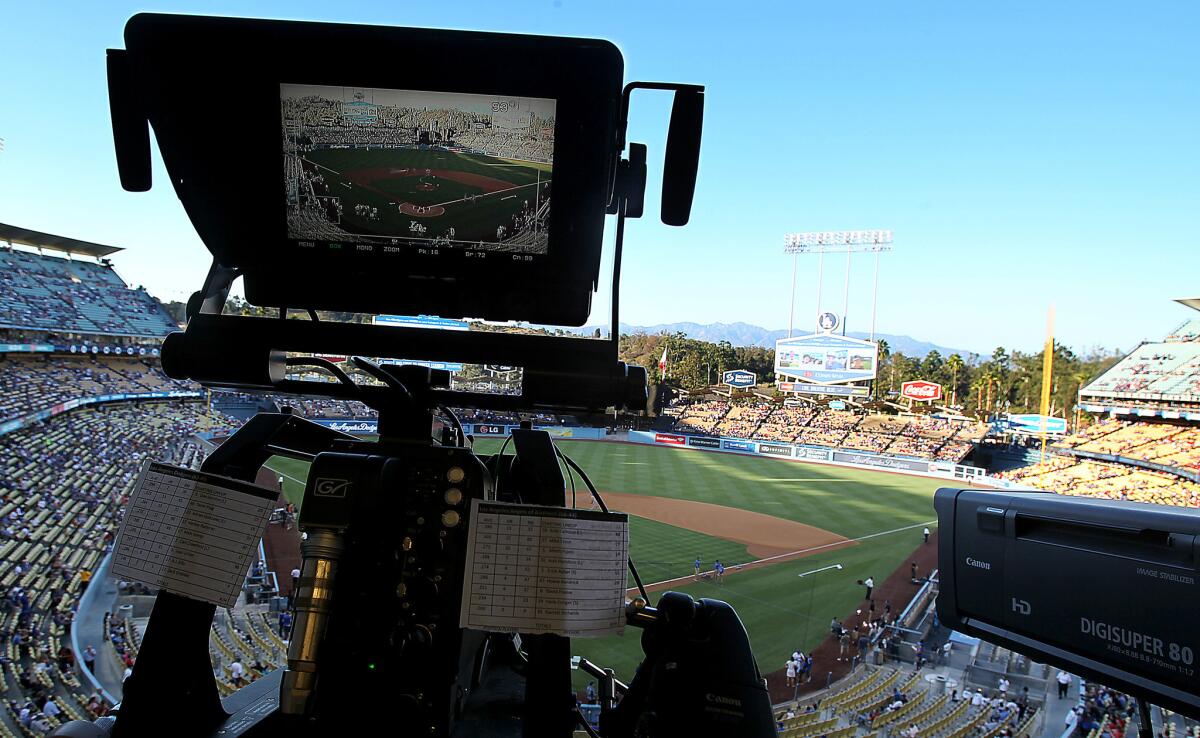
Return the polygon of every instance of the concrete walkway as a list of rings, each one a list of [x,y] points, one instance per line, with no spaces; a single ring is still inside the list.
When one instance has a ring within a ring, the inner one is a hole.
[[[101,687],[118,702],[123,694],[121,689],[123,670],[117,660],[110,644],[104,640],[104,615],[111,610],[117,595],[117,582],[111,575],[108,560],[96,573],[89,588],[89,596],[76,614],[73,628],[78,646],[77,658],[83,671],[83,651],[89,644],[97,651],[95,676]],[[82,681],[86,690],[88,684],[85,676]],[[93,596],[91,588],[98,588]]]

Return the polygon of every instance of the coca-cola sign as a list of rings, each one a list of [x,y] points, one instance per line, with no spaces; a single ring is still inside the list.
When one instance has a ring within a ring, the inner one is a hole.
[[[921,380],[919,381],[909,381],[902,384],[901,396],[916,401],[933,401],[941,399],[943,395],[943,389],[941,385],[936,383]]]

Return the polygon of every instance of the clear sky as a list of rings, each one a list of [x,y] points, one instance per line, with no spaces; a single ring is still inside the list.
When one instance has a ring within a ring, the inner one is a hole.
[[[741,321],[785,328],[792,262],[781,253],[785,231],[893,228],[897,249],[882,258],[878,329],[981,351],[1000,345],[1034,350],[1042,340],[1047,306],[1055,302],[1059,340],[1075,347],[1129,347],[1143,338],[1158,338],[1193,313],[1169,298],[1200,296],[1200,151],[1200,3],[1180,2],[786,2],[592,2],[557,0],[453,3],[386,2],[105,2],[6,3],[0,60],[0,221],[126,247],[115,260],[120,274],[165,299],[180,299],[200,285],[208,258],[159,168],[151,193],[125,194],[117,181],[107,110],[104,48],[122,45],[123,22],[140,9],[604,37],[617,43],[626,56],[627,79],[688,81],[707,85],[706,129],[692,224],[675,230],[648,218],[629,227],[622,294],[623,319],[633,323]],[[648,95],[636,100],[630,138],[651,144],[653,194],[669,105]],[[868,329],[871,261],[862,258],[852,270],[849,329]],[[808,325],[815,309],[816,257],[800,260],[796,322]],[[844,259],[826,260],[823,308],[841,313]]]

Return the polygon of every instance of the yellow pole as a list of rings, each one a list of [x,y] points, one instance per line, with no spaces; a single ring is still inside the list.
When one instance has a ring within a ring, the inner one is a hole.
[[[1047,441],[1047,427],[1051,393],[1052,369],[1054,350],[1053,330],[1054,326],[1054,306],[1051,305],[1048,314],[1044,350],[1042,384],[1040,411],[1041,419],[1041,463],[1044,463]]]

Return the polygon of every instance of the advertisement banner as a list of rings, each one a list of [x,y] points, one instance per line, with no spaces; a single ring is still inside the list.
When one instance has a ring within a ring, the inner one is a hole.
[[[385,325],[389,326],[462,331],[467,331],[471,328],[466,321],[442,318],[434,316],[423,316],[376,315],[373,319],[374,325]]]
[[[10,353],[51,352],[55,347],[50,344],[28,344],[0,343],[0,353]]]
[[[826,449],[821,449],[801,447],[796,447],[796,457],[801,459],[819,461],[829,461],[829,457],[830,451]]]
[[[775,373],[782,377],[787,377],[803,382],[822,384],[844,383],[876,378],[878,346],[874,342],[827,333],[819,333],[776,341]]]
[[[758,445],[758,450],[760,454],[785,457],[792,457],[794,450],[792,446],[759,442]]]
[[[1043,416],[1038,414],[1007,415],[1008,429],[1012,432],[1041,435]],[[1045,419],[1045,430],[1048,435],[1064,435],[1067,431],[1067,421],[1063,418],[1047,417]],[[1118,409],[1114,409],[1115,414]]]
[[[748,452],[754,453],[756,449],[756,444],[751,441],[736,439],[721,439],[721,449]]]
[[[934,401],[942,399],[943,395],[943,389],[941,385],[936,383],[921,380],[917,381],[907,381],[902,384],[901,395],[902,397],[916,401]]]
[[[686,444],[686,438],[681,435],[659,433],[655,433],[655,443],[679,446],[682,446]]]
[[[695,447],[708,448],[716,449],[721,447],[721,443],[719,439],[707,437],[689,436],[687,439],[687,445]]]
[[[754,387],[757,383],[757,375],[751,372],[742,370],[725,371],[722,375],[722,384],[735,388]]]
[[[412,360],[403,359],[399,360],[389,359],[383,359],[380,363],[384,364],[407,365],[413,365],[438,370],[444,370],[452,372],[461,372],[463,368],[463,363],[436,361]]]
[[[779,382],[778,387],[781,392],[788,392],[800,394],[841,396],[850,397],[865,397],[869,395],[869,388],[864,386],[831,385],[833,386],[810,384],[799,382]]]
[[[378,429],[378,424],[376,420],[345,419],[309,419],[316,423],[337,431],[354,434],[376,434]]]
[[[850,464],[925,473],[931,471],[929,462],[910,459],[904,459],[868,454],[834,451],[831,455],[833,461]]]
[[[474,427],[474,435],[493,436],[502,436],[506,435],[505,425],[487,424],[476,424]]]

